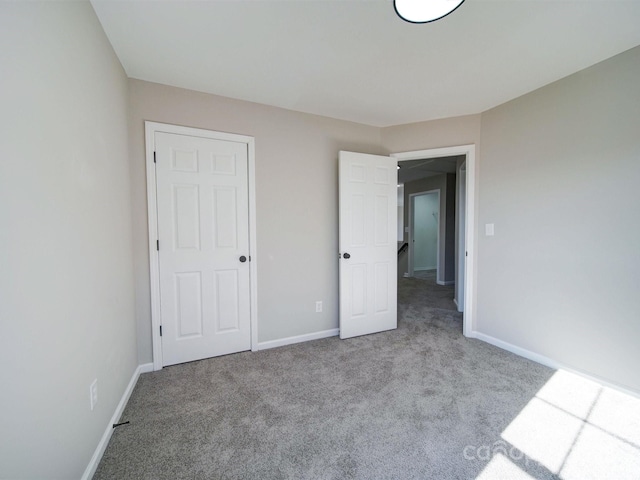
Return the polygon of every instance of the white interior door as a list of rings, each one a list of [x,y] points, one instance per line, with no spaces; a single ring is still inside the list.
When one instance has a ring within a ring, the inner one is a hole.
[[[241,143],[175,134],[155,132],[157,212],[158,216],[160,305],[163,366],[247,350],[251,348],[248,192],[248,167],[247,144]]]
[[[397,216],[397,162],[396,158],[341,151],[339,157],[340,295],[340,338],[348,338],[397,328],[397,245],[396,238]]]

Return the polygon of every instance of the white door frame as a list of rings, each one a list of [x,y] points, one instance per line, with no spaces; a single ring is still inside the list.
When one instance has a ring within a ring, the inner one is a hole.
[[[466,158],[459,166],[456,173],[457,175],[456,182],[457,186],[456,197],[456,223],[457,243],[456,247],[457,251],[456,266],[456,278],[455,296],[454,300],[459,312],[464,312],[464,289],[465,267],[465,235],[463,234],[466,222]],[[458,284],[459,279],[462,279],[462,285]],[[460,294],[462,289],[462,295]]]
[[[249,228],[250,282],[250,314],[251,336],[251,350],[256,351],[258,346],[257,287],[256,217],[255,178],[255,141],[254,137],[160,123],[145,121],[145,137],[148,215],[150,280],[153,366],[154,370],[162,370],[162,345],[160,333],[160,292],[159,269],[159,253],[157,249],[158,230],[157,225],[156,179],[154,161],[154,155],[155,133],[159,132],[243,143],[247,145],[248,163]]]
[[[415,197],[429,194],[436,193],[438,197],[438,216],[436,254],[436,280],[439,280],[440,264],[440,209],[441,193],[440,189],[434,189],[427,191],[417,192],[409,194],[409,225],[408,244],[409,242],[408,251],[408,263],[409,261],[408,272],[409,276],[414,276],[413,258],[415,254],[414,249],[414,227],[415,229],[413,214],[414,216],[414,201]]]
[[[390,155],[399,161],[465,155],[467,172],[466,179],[465,232],[466,254],[464,288],[463,334],[468,337],[475,337],[475,274],[475,236],[476,232],[475,219],[476,152],[476,144],[457,146],[396,153]]]

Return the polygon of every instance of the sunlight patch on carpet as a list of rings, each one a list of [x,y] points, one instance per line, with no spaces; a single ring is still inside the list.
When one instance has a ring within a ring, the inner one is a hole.
[[[640,478],[640,399],[605,387],[575,374],[559,370],[540,390],[503,432],[502,438],[522,452],[528,458],[564,480],[578,480],[606,478],[615,478],[619,480]],[[485,471],[491,467],[492,460]],[[503,461],[511,461],[505,457]]]
[[[496,454],[476,478],[478,480],[492,480],[499,479],[522,480],[535,480],[535,478],[521,469],[510,460],[502,454]]]

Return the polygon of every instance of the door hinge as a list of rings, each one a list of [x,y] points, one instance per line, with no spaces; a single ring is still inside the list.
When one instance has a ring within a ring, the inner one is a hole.
[[[156,153],[154,150],[153,155],[153,160],[155,164],[156,162]]]
[[[159,240],[157,240],[157,251],[159,251]]]
[[[160,336],[162,336],[162,326],[161,324],[159,328],[160,332]]]
[[[251,263],[251,256],[248,256],[248,259]]]
[[[465,257],[467,257],[468,256],[468,252],[465,251]]]

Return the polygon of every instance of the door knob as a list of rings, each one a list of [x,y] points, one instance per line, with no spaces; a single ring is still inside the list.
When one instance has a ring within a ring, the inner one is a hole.
[[[243,263],[246,262],[247,259],[246,256],[242,256],[238,259]]]
[[[350,258],[350,254],[348,253],[344,253],[343,256],[343,258],[348,259]]]

